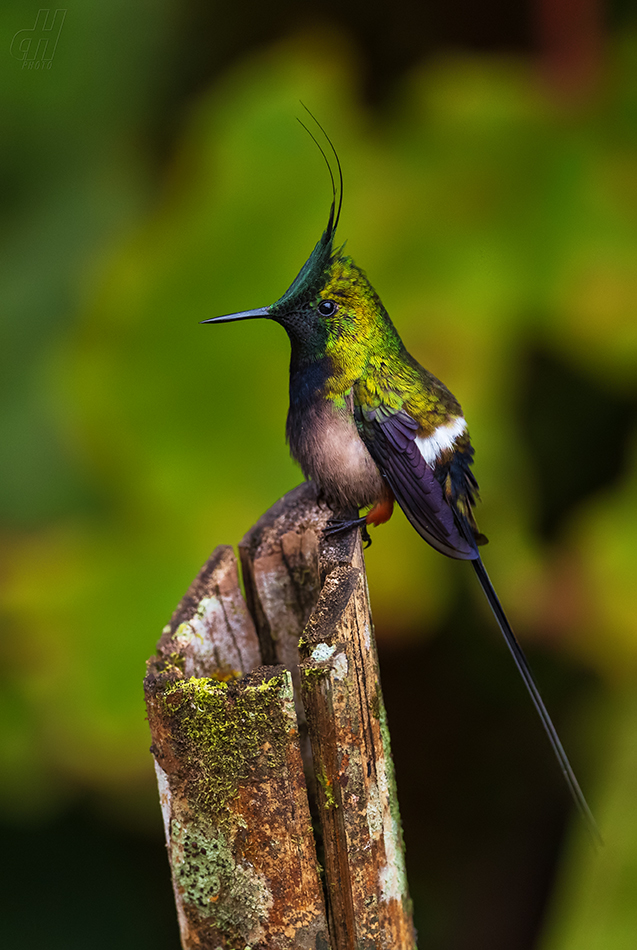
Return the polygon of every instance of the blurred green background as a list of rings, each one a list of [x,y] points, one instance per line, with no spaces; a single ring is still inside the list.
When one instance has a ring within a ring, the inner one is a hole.
[[[201,328],[201,318],[273,302],[290,283],[324,228],[331,194],[321,156],[295,120],[303,100],[321,120],[338,148],[345,175],[345,201],[339,234],[378,290],[411,352],[456,393],[470,422],[483,501],[478,520],[491,542],[484,559],[534,667],[607,843],[596,854],[571,807],[546,742],[469,570],[430,551],[399,515],[377,532],[367,557],[421,950],[623,950],[637,946],[637,57],[637,14],[628,2],[471,0],[337,4],[120,0],[70,6],[48,66],[13,41],[17,31],[33,29],[38,8],[7,0],[0,13],[2,235],[0,345],[0,839],[2,843],[3,944],[24,948],[178,948],[141,688],[144,663],[177,602],[214,545],[235,542],[277,498],[301,479],[284,446],[288,345],[283,330],[265,322]]]

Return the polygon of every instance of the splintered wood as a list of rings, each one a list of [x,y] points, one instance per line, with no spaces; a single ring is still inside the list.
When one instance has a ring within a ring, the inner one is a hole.
[[[316,852],[299,748],[298,731],[290,672],[282,666],[262,666],[254,626],[239,590],[236,562],[231,548],[217,548],[187,593],[159,642],[157,655],[149,661],[145,693],[183,948],[315,948],[329,946],[322,889],[317,872]]]
[[[332,511],[317,505],[313,486],[305,483],[285,496],[265,514],[239,545],[247,604],[240,593],[235,557],[230,547],[217,548],[180,603],[150,660],[144,686],[183,950],[413,950],[415,944],[395,783],[361,548],[358,531],[326,540],[322,534]]]

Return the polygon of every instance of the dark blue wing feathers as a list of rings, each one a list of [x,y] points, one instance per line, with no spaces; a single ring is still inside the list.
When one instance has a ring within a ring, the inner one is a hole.
[[[573,798],[584,818],[594,841],[601,841],[595,822],[536,684],[525,656],[514,634],[479,556],[476,543],[482,540],[470,518],[463,514],[458,503],[462,501],[469,511],[477,495],[477,484],[470,470],[472,451],[470,446],[456,452],[445,467],[434,471],[425,461],[415,441],[419,427],[417,422],[404,411],[393,411],[384,407],[374,410],[365,410],[359,407],[356,411],[357,425],[362,438],[410,522],[422,537],[437,550],[452,557],[471,560],[484,593],[542,722]],[[442,483],[450,477],[450,504],[445,496]]]
[[[476,546],[457,522],[454,512],[445,499],[442,486],[420,452],[415,440],[420,425],[403,410],[393,411],[382,406],[372,410],[356,409],[356,419],[359,431],[369,451],[392,490],[398,503],[413,526],[424,539],[440,552],[457,559],[474,559],[478,554]]]

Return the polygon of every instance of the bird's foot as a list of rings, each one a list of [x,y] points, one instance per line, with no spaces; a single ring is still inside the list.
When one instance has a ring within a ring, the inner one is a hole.
[[[324,530],[324,536],[329,536],[345,532],[357,527],[361,527],[361,536],[366,549],[371,545],[372,540],[367,529],[367,525],[366,516],[350,520],[336,519],[331,519]]]

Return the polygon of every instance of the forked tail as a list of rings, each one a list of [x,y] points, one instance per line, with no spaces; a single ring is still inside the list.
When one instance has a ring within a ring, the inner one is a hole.
[[[527,660],[520,645],[517,640],[509,623],[481,559],[478,557],[472,562],[479,581],[506,642],[542,722],[543,726],[548,737],[574,801],[582,815],[592,837],[597,844],[602,844],[602,839],[594,818],[584,796],[550,716],[542,699]]]

